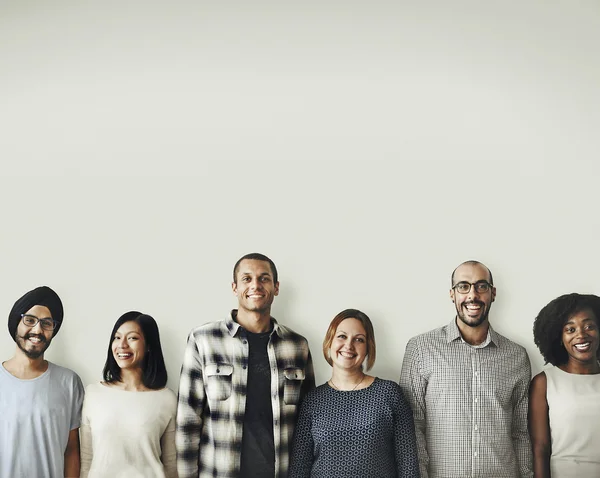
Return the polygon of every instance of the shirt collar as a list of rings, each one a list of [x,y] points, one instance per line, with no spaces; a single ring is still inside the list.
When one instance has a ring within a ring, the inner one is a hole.
[[[234,317],[237,313],[237,309],[233,309],[226,320],[225,323],[229,333],[233,337],[237,335],[241,328],[243,329],[240,324],[235,321]],[[273,324],[273,332],[277,334],[281,338],[285,338],[286,334],[285,328],[281,327],[273,317],[271,317],[271,321]]]
[[[464,342],[456,321],[456,317],[451,321],[446,328],[446,342],[449,343],[456,340],[461,340]],[[491,344],[498,346],[499,344],[499,338],[497,333],[492,328],[491,324],[489,324],[488,333],[486,338],[481,347],[484,347]]]

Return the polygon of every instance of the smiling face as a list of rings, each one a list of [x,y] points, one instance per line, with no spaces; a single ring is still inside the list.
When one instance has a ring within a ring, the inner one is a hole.
[[[589,364],[597,361],[597,353],[599,345],[599,336],[597,319],[591,309],[585,309],[570,316],[563,327],[562,338],[563,345],[569,356],[568,361],[570,363]]]
[[[133,321],[127,321],[120,326],[114,335],[112,343],[112,350],[114,358],[118,366],[122,369],[127,369],[142,368],[144,359],[146,352],[146,342],[141,328],[137,322]]]
[[[450,296],[455,305],[458,319],[470,327],[476,327],[484,323],[488,318],[489,312],[491,308],[491,303],[495,300],[496,292],[496,288],[492,287],[486,292],[482,293],[478,293],[475,286],[471,286],[469,291],[465,293],[460,293],[454,288],[450,290]],[[471,264],[467,263],[462,265],[457,268],[454,274],[454,281],[453,286],[463,281],[471,283],[475,283],[479,281],[486,281],[490,282],[489,272],[485,266],[481,264]]]
[[[18,347],[28,358],[33,359],[43,358],[44,353],[50,345],[54,332],[53,330],[44,330],[39,322],[33,327],[26,326],[21,319],[17,328],[15,339]],[[50,311],[46,306],[35,305],[24,314],[35,316],[40,319],[53,318]]]
[[[364,327],[360,321],[354,318],[348,318],[341,321],[335,332],[330,348],[330,356],[333,368],[339,368],[349,370],[360,369],[367,355],[367,335]]]
[[[279,282],[275,283],[269,263],[265,261],[249,259],[245,259],[239,265],[236,277],[236,282],[232,282],[232,290],[238,299],[239,309],[248,312],[269,313],[274,297],[278,295],[279,289]]]

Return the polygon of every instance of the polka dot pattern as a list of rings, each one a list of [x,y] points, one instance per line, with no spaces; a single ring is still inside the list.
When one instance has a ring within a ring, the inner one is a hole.
[[[289,478],[313,477],[318,478],[378,478],[385,477],[418,478],[419,472],[414,426],[412,412],[399,387],[395,382],[376,378],[372,385],[364,389],[353,391],[337,391],[325,383],[309,394],[302,404],[298,422],[296,426],[291,458]]]

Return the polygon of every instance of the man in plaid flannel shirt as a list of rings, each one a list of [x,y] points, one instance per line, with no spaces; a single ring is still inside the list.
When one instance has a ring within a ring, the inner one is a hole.
[[[304,395],[315,386],[313,366],[307,340],[276,321],[270,314],[271,305],[279,290],[277,270],[274,263],[263,254],[253,253],[240,258],[234,268],[232,288],[240,306],[233,310],[226,320],[205,324],[191,331],[185,353],[180,377],[176,440],[179,478],[232,478],[242,477],[265,478],[285,478],[288,468],[288,457],[300,402]]]

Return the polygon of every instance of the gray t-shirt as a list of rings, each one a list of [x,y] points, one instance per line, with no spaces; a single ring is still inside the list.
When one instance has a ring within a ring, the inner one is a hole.
[[[84,391],[82,381],[75,372],[49,362],[47,371],[37,378],[29,380],[22,380],[11,375],[0,363],[0,478],[62,478],[64,474],[64,456],[70,430],[79,428]]]

